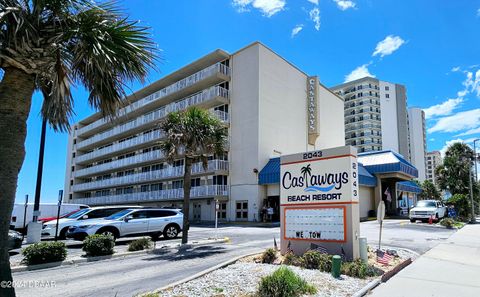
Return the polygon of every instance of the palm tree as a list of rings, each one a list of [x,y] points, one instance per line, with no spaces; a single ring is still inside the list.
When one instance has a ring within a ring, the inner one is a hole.
[[[311,174],[311,166],[310,164],[301,168],[301,174],[305,175],[304,176],[304,179],[306,183],[306,187],[308,187],[308,180],[307,175],[310,176]]]
[[[157,55],[156,45],[149,36],[148,28],[139,26],[125,17],[116,5],[110,3],[98,5],[89,0],[1,0],[0,6],[0,190],[0,280],[8,281],[12,280],[6,243],[17,183],[17,176],[23,163],[25,154],[26,121],[30,111],[32,96],[35,91],[39,91],[43,96],[41,115],[55,131],[69,131],[69,120],[73,113],[73,99],[70,86],[75,83],[83,85],[89,93],[88,102],[105,116],[113,117],[124,98],[124,87],[127,83],[137,80],[143,81],[149,68],[154,66]],[[0,288],[0,296],[16,296],[13,289]]]
[[[183,220],[182,244],[188,243],[189,217],[189,210],[191,183],[191,168],[194,159],[200,159],[203,164],[204,169],[207,169],[208,163],[208,155],[224,153],[227,136],[227,128],[221,121],[207,111],[194,107],[192,107],[182,112],[173,112],[168,115],[165,121],[160,124],[161,128],[166,134],[166,140],[160,144],[162,150],[170,163],[179,158],[182,157],[184,161],[184,173],[183,182],[184,198],[182,211],[184,215]]]

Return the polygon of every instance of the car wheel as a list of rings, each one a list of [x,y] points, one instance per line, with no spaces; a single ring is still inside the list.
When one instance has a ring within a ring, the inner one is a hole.
[[[421,221],[424,223],[428,223],[428,219],[422,219]]]
[[[102,229],[100,230],[95,234],[97,234],[108,235],[114,237],[112,238],[117,239],[119,237],[117,233],[117,232],[113,231],[115,230],[109,229]]]
[[[414,219],[410,219],[411,224],[412,223],[415,223],[417,221]]]
[[[172,239],[177,237],[179,233],[179,229],[178,226],[174,225],[167,225],[163,233],[164,237],[168,239]]]
[[[63,228],[60,232],[58,236],[59,239],[64,240],[66,239],[66,234],[68,230],[69,227],[64,227],[66,228]]]

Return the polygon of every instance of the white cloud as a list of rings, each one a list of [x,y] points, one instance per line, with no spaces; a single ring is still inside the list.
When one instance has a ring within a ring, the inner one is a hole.
[[[456,137],[463,136],[478,134],[480,134],[480,125],[479,127],[472,129],[466,131],[457,135],[456,136]]]
[[[318,31],[320,28],[320,11],[318,7],[316,7],[309,11],[310,20],[311,19],[315,24],[315,29]]]
[[[433,141],[431,142],[435,141],[435,138],[430,138],[429,141]]]
[[[344,11],[351,8],[355,8],[356,6],[356,5],[353,1],[345,0],[333,0],[337,5],[337,6],[340,10]]]
[[[301,25],[297,25],[292,29],[291,34],[291,38],[295,37],[303,28],[303,24],[299,24]]]
[[[475,109],[461,112],[459,112],[453,115],[440,118],[432,127],[428,129],[428,133],[439,132],[456,132],[461,131],[467,129],[472,129],[478,127],[478,123],[480,122],[480,109]]]
[[[480,17],[480,7],[477,11],[477,17]]]
[[[318,5],[319,4],[319,0],[307,0],[307,1],[312,3],[313,4]]]
[[[436,105],[434,105],[424,109],[426,119],[432,118],[438,116],[443,116],[450,115],[453,111],[455,109],[463,102],[463,98],[457,98],[455,99],[448,99],[448,100]]]
[[[283,10],[286,4],[286,0],[233,0],[232,5],[237,8],[237,11],[242,12],[249,11],[249,7],[251,6],[261,11],[264,16],[270,17],[279,12]]]
[[[352,72],[345,76],[345,81],[343,82],[347,82],[362,78],[367,76],[371,77],[375,77],[375,75],[371,74],[368,69],[368,66],[371,64],[364,64],[354,69]]]
[[[476,97],[480,97],[480,69],[476,71],[475,75],[474,76],[473,72],[467,71],[465,72],[467,76],[463,84],[465,87],[465,91],[476,93]]]
[[[451,72],[456,72],[460,71],[460,67],[458,66],[454,67],[451,69]]]
[[[403,39],[398,36],[389,35],[383,40],[378,43],[372,56],[380,55],[380,57],[383,57],[391,54],[402,46],[405,42]]]

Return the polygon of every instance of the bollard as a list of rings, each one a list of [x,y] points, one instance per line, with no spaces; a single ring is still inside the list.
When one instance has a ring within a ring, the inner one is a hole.
[[[340,276],[341,268],[341,257],[338,255],[334,255],[332,258],[332,270],[331,272],[333,277],[337,278]]]
[[[360,245],[359,249],[360,253],[360,257],[363,263],[367,263],[368,261],[368,253],[367,242],[367,238],[365,237],[360,237],[359,240],[359,245]]]

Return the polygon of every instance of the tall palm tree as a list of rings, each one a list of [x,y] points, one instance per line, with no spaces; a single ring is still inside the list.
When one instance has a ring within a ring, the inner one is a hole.
[[[32,95],[37,90],[44,96],[41,114],[55,131],[69,131],[69,120],[73,113],[73,99],[70,86],[75,83],[82,84],[89,93],[88,100],[91,106],[100,110],[104,116],[114,116],[125,95],[124,86],[134,80],[143,81],[149,68],[154,66],[158,50],[149,35],[148,28],[139,26],[130,20],[112,3],[98,4],[88,0],[1,0],[0,6],[0,183],[0,280],[11,280],[9,258],[6,246],[11,213],[14,201],[18,175],[24,160],[25,153],[26,121],[30,111]],[[15,296],[15,290],[0,288],[0,296]]]
[[[311,174],[311,166],[310,164],[301,168],[301,174],[303,174],[305,182],[306,182],[306,187],[308,187],[308,179],[307,175],[310,176]]]
[[[200,159],[203,164],[204,169],[207,169],[208,163],[208,156],[214,154],[223,154],[225,150],[225,146],[228,132],[226,126],[218,119],[207,111],[196,107],[192,107],[182,112],[175,112],[168,114],[166,120],[160,124],[161,128],[166,134],[166,140],[160,144],[162,150],[170,163],[179,158],[182,157],[184,161],[184,167],[183,188],[184,192],[183,211],[184,216],[183,219],[182,244],[188,243],[189,217],[189,210],[191,183],[191,168],[194,159]]]

